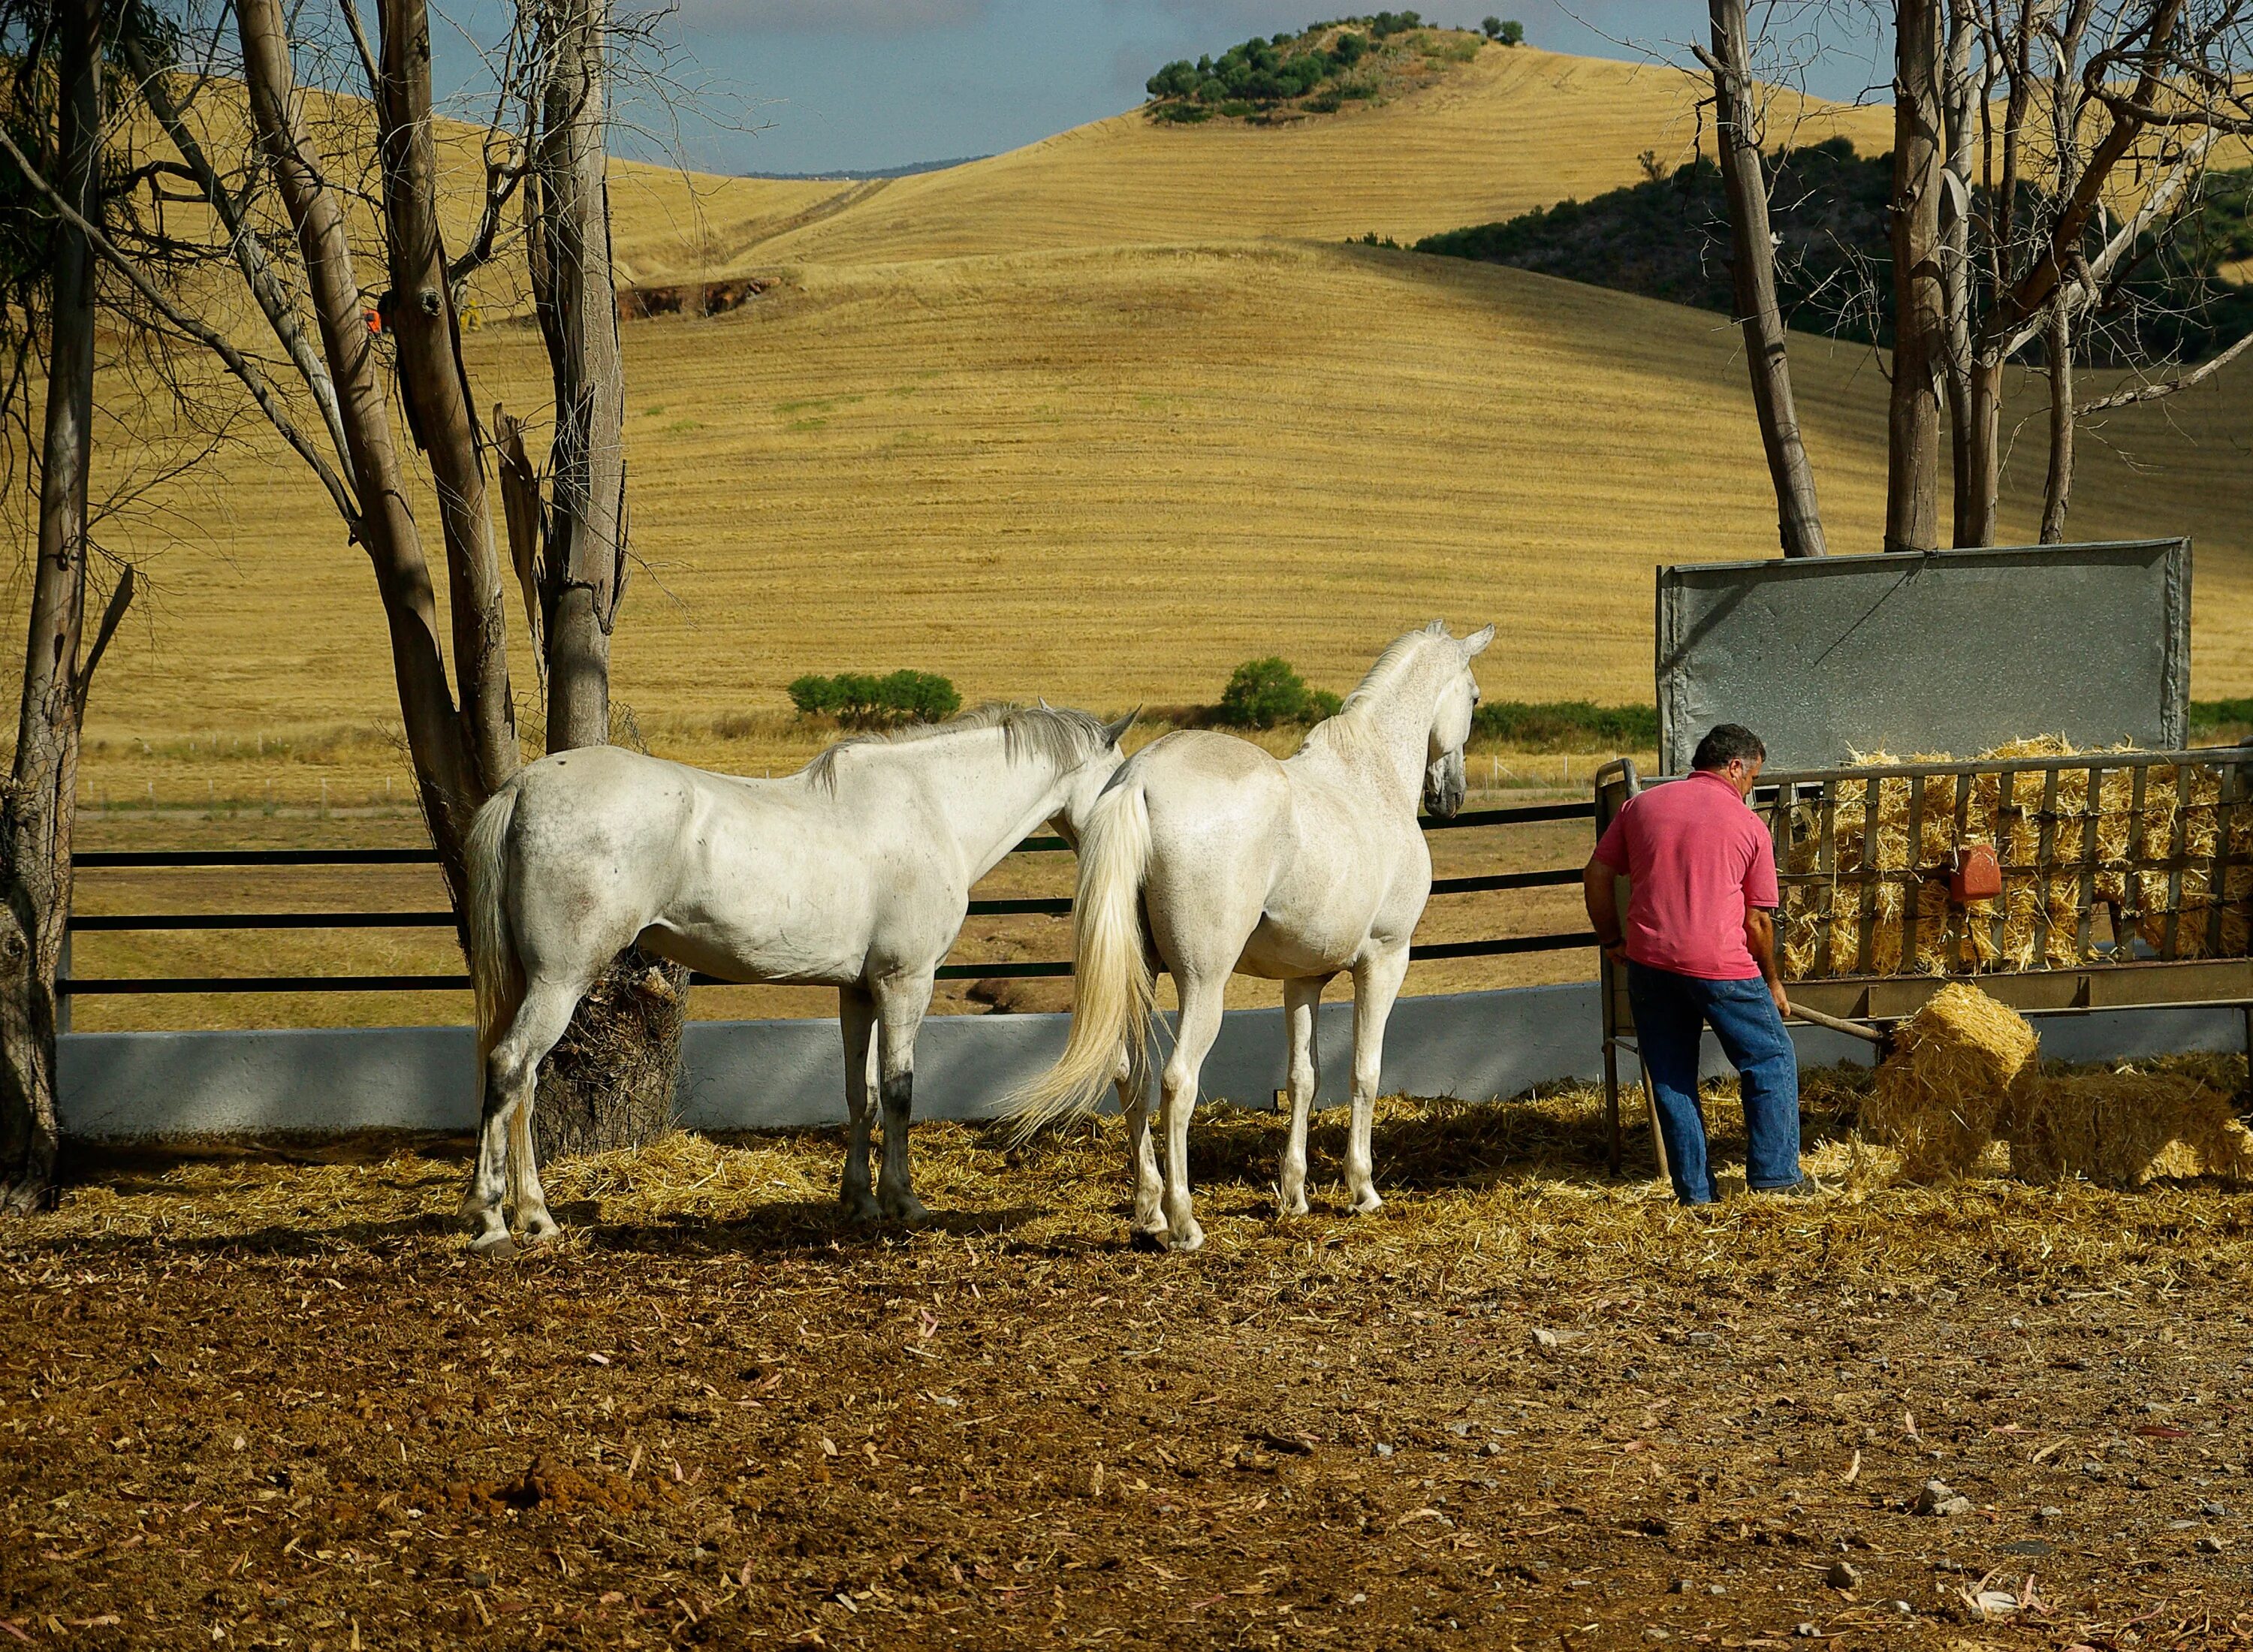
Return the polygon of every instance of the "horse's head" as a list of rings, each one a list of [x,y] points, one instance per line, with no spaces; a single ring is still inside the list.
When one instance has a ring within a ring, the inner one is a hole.
[[[1051,821],[1057,831],[1077,851],[1087,817],[1125,759],[1120,742],[1140,714],[1140,708],[1100,728],[1100,737],[1062,777],[1063,802]]]
[[[1463,751],[1481,694],[1469,663],[1492,642],[1496,629],[1491,624],[1467,638],[1457,639],[1447,635],[1443,624],[1433,629],[1459,655],[1455,670],[1448,676],[1438,697],[1427,740],[1427,763],[1423,793],[1426,812],[1437,819],[1453,818],[1461,809],[1468,790]]]

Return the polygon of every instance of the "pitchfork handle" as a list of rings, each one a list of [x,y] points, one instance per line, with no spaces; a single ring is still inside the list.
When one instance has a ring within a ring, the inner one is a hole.
[[[1880,1030],[1790,1003],[1788,1007],[1790,1015],[1816,1026],[1877,1044],[1887,1042],[1888,1035]]]

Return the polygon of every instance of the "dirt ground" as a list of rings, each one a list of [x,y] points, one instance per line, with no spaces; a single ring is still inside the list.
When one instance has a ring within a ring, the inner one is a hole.
[[[919,1230],[853,1229],[832,1214],[840,1143],[830,1132],[666,1144],[554,1170],[549,1188],[569,1237],[507,1263],[465,1256],[454,1218],[464,1144],[443,1140],[82,1155],[66,1208],[0,1232],[0,1646],[386,1648],[736,1646],[1653,1647],[2211,1648],[2253,1642],[2253,1425],[2247,1418],[2253,1194],[2201,1184],[2118,1193],[1980,1179],[1936,1189],[1893,1185],[1887,1155],[1845,1135],[1854,1079],[1810,1084],[1810,1158],[1840,1189],[1814,1201],[1733,1200],[1711,1217],[1677,1211],[1649,1181],[1607,1177],[1599,1113],[1584,1092],[1496,1107],[1391,1101],[1378,1131],[1382,1213],[1338,1213],[1339,1114],[1316,1127],[1316,1214],[1279,1223],[1269,1190],[1281,1128],[1271,1117],[1217,1113],[1195,1140],[1206,1250],[1176,1258],[1126,1247],[1116,1120],[1019,1152],[966,1126],[918,1127],[919,1189],[941,1215]],[[1954,1514],[1913,1511],[1933,1479],[1968,1501]]]

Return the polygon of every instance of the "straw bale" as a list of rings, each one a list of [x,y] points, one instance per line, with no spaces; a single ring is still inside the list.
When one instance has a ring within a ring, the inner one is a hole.
[[[2012,1091],[2034,1059],[2038,1042],[2026,1020],[1967,984],[1955,983],[1943,987],[1896,1030],[1894,1049],[1880,1067],[1860,1112],[1864,1133],[1901,1150],[1903,1175],[1912,1180],[1930,1181],[1964,1175],[2012,1120]]]
[[[2023,1086],[2022,1117],[2012,1139],[2011,1171],[2022,1181],[2047,1184],[2079,1178],[2106,1187],[2134,1189],[2155,1180],[2216,1176],[2234,1181],[2253,1181],[2253,1134],[2236,1118],[2229,1096],[2185,1075],[2127,1071],[2040,1075]]]
[[[2220,801],[2222,770],[2211,764],[2189,764],[2187,795],[2182,797],[2175,766],[2149,767],[2138,810],[2132,772],[2107,769],[2093,798],[2086,769],[2060,770],[2047,811],[2048,775],[2039,770],[2012,774],[2010,805],[2003,806],[2000,775],[1976,775],[1965,788],[1963,828],[1957,829],[1956,776],[1845,779],[1834,786],[1831,877],[1789,887],[1782,915],[1781,965],[1788,979],[1874,972],[1961,975],[2071,966],[2098,959],[2103,944],[2138,938],[2154,952],[2166,951],[2169,912],[2175,912],[2174,955],[2206,957],[2215,902],[2210,866],[2227,812],[2232,857],[2222,890],[2221,956],[2244,956],[2253,938],[2253,805],[2224,811]],[[1947,880],[1957,854],[1977,844],[1994,848],[2004,870],[2001,896],[1955,907]],[[1815,802],[1794,806],[1785,847],[1786,870],[1803,875],[1820,870],[1821,809]],[[2010,742],[1982,755],[1981,761],[2087,756],[2098,764],[2131,749],[2083,753],[2053,735]],[[1855,755],[1860,766],[1950,762],[1945,754],[1918,754],[1904,761],[1882,752]],[[1904,917],[1911,886],[1918,905],[1915,958],[1904,959]],[[1923,789],[1918,842],[1910,844],[1908,823],[1913,787]],[[2081,943],[2082,913],[2110,908],[2110,918]],[[1859,928],[1866,903],[1873,916],[1869,963],[1861,964]],[[1892,875],[1870,890],[1861,880],[1870,868]],[[2190,861],[2177,881],[2165,861],[2178,854]]]

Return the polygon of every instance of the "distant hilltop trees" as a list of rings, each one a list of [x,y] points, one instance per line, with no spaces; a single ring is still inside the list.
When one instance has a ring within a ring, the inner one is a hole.
[[[1426,24],[1416,10],[1386,11],[1309,24],[1305,30],[1248,39],[1217,55],[1168,62],[1145,82],[1154,120],[1196,123],[1218,116],[1265,122],[1338,111],[1348,101],[1373,101],[1426,83],[1450,64],[1470,60],[1482,44],[1480,34]],[[1485,40],[1512,47],[1524,39],[1521,24],[1489,17],[1482,25]]]
[[[1734,313],[1726,198],[1719,167],[1702,157],[1671,172],[1646,150],[1643,181],[1580,202],[1568,200],[1509,220],[1429,235],[1411,250],[1498,263],[1727,314]],[[1891,154],[1861,157],[1843,136],[1814,145],[1778,150],[1766,157],[1779,304],[1787,324],[1862,343],[1894,344],[1894,301],[1888,214],[1894,171]],[[2132,263],[2079,351],[2086,365],[2125,366],[2142,359],[2205,360],[2253,331],[2253,288],[2238,274],[2253,257],[2253,168],[2207,172],[2197,211],[2139,239]],[[2099,223],[2088,233],[2092,254],[2107,232]]]

